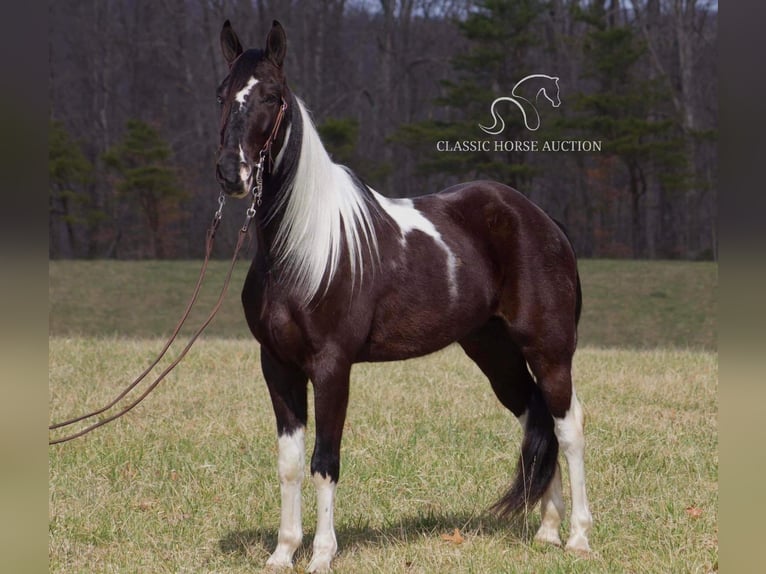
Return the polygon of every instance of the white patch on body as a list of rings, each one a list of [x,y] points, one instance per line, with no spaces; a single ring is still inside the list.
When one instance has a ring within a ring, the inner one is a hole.
[[[317,503],[317,526],[313,544],[313,555],[307,570],[309,572],[326,572],[330,570],[330,564],[337,551],[337,542],[334,527],[334,510],[336,483],[329,478],[317,473],[311,476],[316,489]]]
[[[288,280],[293,286],[304,304],[308,304],[320,290],[323,284],[327,287],[336,273],[345,248],[349,254],[352,282],[362,279],[365,251],[376,262],[378,257],[378,245],[371,214],[365,197],[357,188],[346,168],[332,162],[302,102],[296,97],[297,106],[302,118],[303,128],[300,155],[296,172],[290,187],[281,197],[284,213],[275,237],[274,247],[278,263],[283,266]]]
[[[251,77],[248,81],[246,85],[235,94],[235,100],[242,106],[244,105],[247,98],[249,94],[252,89],[258,82],[257,78]]]
[[[406,246],[406,237],[410,232],[417,230],[431,237],[438,247],[444,251],[446,258],[448,281],[451,300],[455,301],[458,295],[457,272],[457,262],[456,257],[432,222],[416,209],[411,199],[392,199],[383,196],[373,190],[373,194],[380,205],[396,223],[399,227],[402,235],[400,240],[403,248]]]
[[[277,548],[267,562],[268,565],[280,567],[291,567],[293,555],[302,542],[301,505],[301,486],[304,475],[305,454],[304,439],[304,428],[298,428],[293,433],[280,436],[278,440],[278,473],[281,495],[281,516]]]

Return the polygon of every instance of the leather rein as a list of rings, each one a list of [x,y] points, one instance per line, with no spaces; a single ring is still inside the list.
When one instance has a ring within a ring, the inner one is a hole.
[[[263,184],[263,172],[268,158],[271,170],[271,150],[287,108],[287,102],[283,99],[271,132],[260,152],[254,182],[250,192],[252,200],[243,225],[239,231],[237,241],[221,292],[211,311],[180,353],[137,398],[117,412],[105,417],[77,432],[58,438],[49,440],[49,445],[64,443],[82,436],[123,416],[146,398],[159,384],[183,359],[199,336],[207,327],[220,309],[229,286],[234,268],[248,233],[249,226],[262,202]],[[67,427],[79,422],[101,415],[114,407],[132,391],[157,365],[175,340],[189,315],[200,291],[212,251],[216,233],[222,219],[222,212],[226,196],[221,192],[218,199],[218,208],[214,215],[206,234],[205,255],[195,287],[186,308],[167,341],[154,361],[132,382],[109,403],[94,411],[49,426],[49,431]]]

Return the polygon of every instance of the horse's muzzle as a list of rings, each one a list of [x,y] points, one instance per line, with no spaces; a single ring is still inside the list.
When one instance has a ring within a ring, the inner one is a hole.
[[[238,157],[232,158],[223,158],[216,164],[216,179],[225,193],[232,196],[239,197],[244,197],[249,191],[249,184],[252,177],[250,176],[242,178],[246,175],[251,171],[247,165],[240,162]]]

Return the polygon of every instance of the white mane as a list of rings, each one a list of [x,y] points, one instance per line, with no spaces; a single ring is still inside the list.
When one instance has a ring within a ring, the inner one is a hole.
[[[274,247],[278,263],[285,269],[289,281],[297,291],[304,303],[309,303],[324,284],[326,289],[337,271],[344,249],[348,249],[352,282],[362,279],[365,250],[374,258],[378,258],[378,244],[367,200],[357,188],[348,171],[343,167],[332,162],[303,103],[295,97],[302,121],[302,139],[297,169],[293,179],[283,198],[284,212],[276,234]]]

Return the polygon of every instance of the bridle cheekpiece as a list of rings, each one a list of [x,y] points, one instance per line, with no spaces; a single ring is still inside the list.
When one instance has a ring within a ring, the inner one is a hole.
[[[246,231],[250,222],[254,218],[257,208],[262,204],[263,182],[263,174],[267,159],[270,172],[273,167],[273,160],[271,152],[272,147],[282,123],[287,107],[287,101],[282,97],[282,102],[277,115],[274,125],[270,134],[260,151],[253,185],[250,191],[252,198],[251,206],[246,210],[246,220],[241,230]]]

